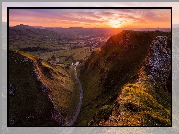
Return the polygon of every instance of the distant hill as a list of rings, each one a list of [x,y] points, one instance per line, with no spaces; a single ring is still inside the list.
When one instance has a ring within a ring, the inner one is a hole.
[[[9,27],[9,48],[13,50],[15,49],[16,50],[20,48],[32,47],[36,47],[40,46],[42,47],[46,45],[54,45],[52,44],[59,45],[63,44],[60,42],[65,41],[69,41],[73,42],[76,40],[76,36],[78,38],[80,38],[80,36],[84,36],[92,38],[95,37],[108,37],[117,33],[120,32],[120,29],[106,28],[63,28],[43,27],[39,27],[31,26],[20,24],[20,25]]]
[[[56,44],[58,43],[59,33],[56,33],[56,32],[44,29],[36,28],[26,25],[21,24],[13,27],[11,27],[9,29],[9,46],[10,48],[17,47],[27,47],[32,46],[36,47],[40,45],[51,44]]]
[[[130,108],[135,107],[123,99],[120,103],[118,100],[120,95],[127,96],[127,90],[124,94],[123,92],[125,85],[130,84],[134,84],[138,81],[138,77],[140,70],[144,65],[144,61],[148,54],[150,50],[150,46],[155,37],[160,36],[167,36],[167,48],[171,56],[171,32],[153,31],[141,31],[125,30],[116,35],[110,37],[104,46],[96,52],[93,52],[89,59],[81,65],[80,72],[81,72],[79,77],[83,87],[84,93],[84,97],[81,112],[74,126],[87,126],[85,125],[94,126],[107,126],[105,125],[111,126],[115,125],[120,126],[130,126],[130,122],[125,122],[122,125],[123,122],[118,122],[118,124],[110,124],[110,115],[120,116],[115,113],[121,109],[115,109],[117,105],[121,105],[123,100],[125,103],[125,107],[129,108],[129,116],[131,115]],[[159,89],[152,85],[151,90],[150,96],[152,96],[157,100],[154,101],[158,101],[162,98],[155,98],[157,96],[165,96],[167,103],[169,113],[165,113],[166,123],[161,117],[160,121],[155,120],[159,126],[164,126],[162,125],[171,126],[170,113],[170,104],[171,98],[167,96],[167,92],[171,92],[171,72],[170,75],[166,77],[170,82],[168,83],[167,88],[160,87]],[[147,121],[143,124],[140,120],[138,126],[155,126],[157,124],[146,122],[154,117],[156,113],[152,115],[141,119]],[[160,102],[160,104],[165,107],[165,101]],[[129,119],[128,118],[127,111],[125,114],[125,120]],[[143,110],[137,107],[137,111],[141,111]],[[142,97],[147,98],[144,94]],[[136,118],[138,118],[137,115],[139,113],[136,113]],[[146,107],[150,109],[150,105]],[[132,95],[136,93],[131,92]],[[141,93],[144,89],[141,89]],[[159,90],[159,93],[155,92]],[[158,103],[154,103],[158,106]],[[119,121],[119,117],[116,117]],[[138,84],[136,88],[139,86]],[[147,87],[147,89],[151,87]],[[134,102],[130,102],[133,104]]]

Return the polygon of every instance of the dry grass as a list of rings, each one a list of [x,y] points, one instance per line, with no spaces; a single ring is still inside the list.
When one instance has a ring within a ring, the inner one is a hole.
[[[151,89],[151,86],[141,85],[143,84],[134,83],[136,84],[129,84],[123,87],[121,94],[118,98],[117,101],[120,106],[118,107],[120,110],[118,120],[118,126],[171,126],[171,109],[169,108],[165,108],[163,105],[167,102],[159,103],[153,96],[149,91],[150,90],[156,90],[155,88]],[[164,95],[160,97],[167,97]],[[168,100],[168,103],[170,103],[170,100]],[[129,106],[125,106],[129,104],[131,105]],[[157,90],[161,90],[163,89],[159,89]]]

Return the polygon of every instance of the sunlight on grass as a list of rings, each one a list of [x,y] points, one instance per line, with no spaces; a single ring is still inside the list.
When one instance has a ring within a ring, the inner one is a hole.
[[[147,88],[146,84],[145,86],[137,83],[134,84],[127,84],[122,90],[121,94],[118,98],[118,100],[117,100],[120,105],[120,110],[121,108],[120,114],[121,112],[121,116],[119,119],[119,125],[123,124],[125,126],[150,126],[159,126],[157,125],[170,126],[171,124],[171,114],[170,112],[171,110],[164,107],[163,104],[161,104],[150,94],[148,90],[154,90],[156,89]]]
[[[38,59],[34,56],[26,53],[25,53],[22,51],[16,51],[18,52],[22,55],[34,61]]]

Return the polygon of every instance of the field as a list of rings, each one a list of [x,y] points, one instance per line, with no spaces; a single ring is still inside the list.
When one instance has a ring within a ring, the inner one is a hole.
[[[89,58],[89,57],[93,51],[97,51],[98,49],[99,48],[95,48],[90,51],[90,47],[81,47],[73,49],[71,49],[67,46],[69,45],[64,46],[58,45],[45,45],[47,49],[51,50],[52,48],[58,49],[49,52],[43,51],[27,51],[25,52],[35,56],[39,57],[39,58],[44,60],[50,62],[55,65],[60,64],[61,64],[65,65],[70,64],[71,66],[72,62],[79,61],[83,61]],[[18,50],[17,48],[13,48],[13,47],[9,49],[12,50]],[[39,47],[43,48],[42,46]]]

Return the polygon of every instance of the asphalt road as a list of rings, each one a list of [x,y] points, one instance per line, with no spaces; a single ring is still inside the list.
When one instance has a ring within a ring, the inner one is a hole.
[[[72,126],[76,120],[80,112],[81,106],[82,105],[83,93],[82,85],[77,75],[76,68],[78,64],[76,64],[75,66],[74,64],[74,69],[75,77],[79,84],[80,92],[80,99],[78,107],[76,113],[73,117],[73,119],[65,126]]]

